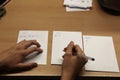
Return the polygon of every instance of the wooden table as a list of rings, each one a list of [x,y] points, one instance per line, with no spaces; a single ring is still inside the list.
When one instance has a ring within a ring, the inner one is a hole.
[[[113,16],[108,14],[101,10],[100,6],[98,5],[97,0],[94,0],[93,7],[94,8],[90,11],[86,12],[66,12],[65,8],[63,5],[63,0],[18,0],[13,0],[6,6],[7,12],[7,13],[0,21],[0,49],[1,51],[8,48],[13,45],[16,44],[19,30],[49,30],[48,51],[47,65],[40,65],[36,68],[32,69],[32,70],[19,73],[11,74],[5,74],[8,75],[29,75],[48,76],[60,76],[61,74],[61,66],[53,65],[50,64],[51,58],[52,36],[52,32],[55,31],[79,31],[83,32],[84,35],[88,35],[107,36],[112,36],[114,41],[114,44],[116,52],[117,58],[119,64],[120,66],[120,16]],[[86,72],[86,71],[80,76],[111,76],[113,77],[120,76],[120,73],[115,73],[95,72]]]

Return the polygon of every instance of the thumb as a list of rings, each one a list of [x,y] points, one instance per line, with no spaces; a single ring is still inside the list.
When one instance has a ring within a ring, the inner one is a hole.
[[[37,63],[33,62],[29,63],[20,63],[17,65],[16,65],[14,69],[17,71],[24,71],[29,70],[35,67],[37,67]]]

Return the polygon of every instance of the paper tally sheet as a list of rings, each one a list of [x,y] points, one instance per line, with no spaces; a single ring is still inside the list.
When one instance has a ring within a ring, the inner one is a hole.
[[[65,50],[63,49],[67,47],[67,45],[71,42],[69,41],[74,41],[75,44],[78,44],[82,49],[82,33],[80,32],[76,32],[62,31],[53,31],[53,35],[52,48],[52,55],[51,64],[62,64],[63,59],[62,56],[66,53],[62,50]]]
[[[95,61],[88,60],[88,62],[85,67],[86,70],[93,71],[98,71],[113,72],[119,72],[118,64],[117,62],[116,55],[115,51],[112,37],[102,36],[83,36],[84,48],[84,52],[86,56],[89,56],[95,58]]]
[[[23,31],[19,31],[18,39],[17,43],[23,40],[36,40],[40,43],[41,47],[42,50],[43,48],[43,53],[39,54],[36,53],[38,52],[33,52],[33,53],[27,56],[25,62],[37,62],[39,64],[47,64],[47,53],[48,39],[48,31],[39,31],[25,30],[21,30]]]

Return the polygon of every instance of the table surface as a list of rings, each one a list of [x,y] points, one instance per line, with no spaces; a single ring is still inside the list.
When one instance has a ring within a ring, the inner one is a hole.
[[[32,75],[45,76],[60,76],[61,74],[61,66],[53,65],[50,64],[51,58],[52,37],[52,32],[55,31],[79,31],[83,32],[84,35],[88,35],[107,36],[112,36],[113,38],[115,48],[118,62],[119,66],[120,64],[120,20],[120,16],[113,16],[102,11],[100,7],[97,2],[97,0],[93,0],[93,7],[91,11],[83,12],[66,12],[65,8],[63,5],[63,0],[18,0],[12,0],[6,7],[7,13],[5,16],[0,19],[0,49],[1,51],[14,45],[17,41],[19,30],[49,30],[48,51],[47,65],[40,65],[37,67],[29,71],[21,72],[22,73],[6,74],[7,75],[21,75],[26,76]],[[111,76],[113,77],[120,76],[120,73],[94,72],[89,72],[85,71],[85,72],[80,75],[83,76]]]

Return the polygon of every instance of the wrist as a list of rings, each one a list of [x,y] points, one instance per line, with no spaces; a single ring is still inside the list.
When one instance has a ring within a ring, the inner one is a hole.
[[[1,58],[0,61],[0,73],[5,71],[7,68],[7,66],[5,65],[7,65],[5,60]]]
[[[74,80],[75,77],[72,72],[63,72],[61,78],[61,80]]]

